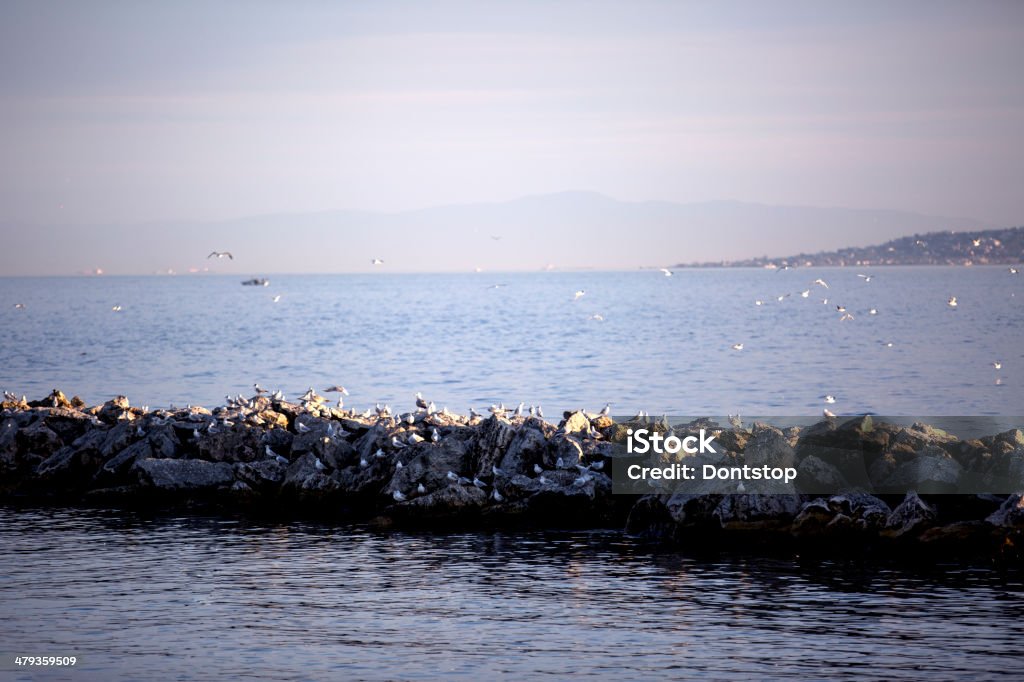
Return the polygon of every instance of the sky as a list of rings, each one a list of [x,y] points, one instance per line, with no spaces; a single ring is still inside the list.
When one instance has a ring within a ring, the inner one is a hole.
[[[304,2],[7,2],[0,5],[0,228],[8,236],[54,225],[88,230],[98,243],[113,239],[125,225],[228,221],[269,214],[313,213],[343,209],[392,213],[439,206],[507,201],[526,196],[584,189],[628,202],[655,200],[683,203],[730,199],[767,204],[898,210],[970,218],[1000,227],[1024,223],[1024,3],[1016,2],[480,2],[382,3]],[[44,250],[27,250],[24,269],[43,271]],[[743,257],[739,244],[718,254],[720,258]],[[856,240],[836,228],[834,247]],[[508,268],[536,266],[510,258]]]

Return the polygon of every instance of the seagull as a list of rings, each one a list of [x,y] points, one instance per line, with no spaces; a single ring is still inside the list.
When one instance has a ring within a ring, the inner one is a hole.
[[[823,409],[823,416],[824,416],[828,418],[835,418],[836,415],[827,409]]]
[[[838,312],[843,313],[847,311],[846,307],[841,305],[837,305],[836,307],[837,311]]]
[[[812,282],[812,284],[820,285],[828,290],[829,286],[823,279],[819,278]]]
[[[744,483],[741,481],[737,486],[737,492],[740,493],[744,493],[746,489]]]
[[[421,483],[420,482],[417,486],[417,494],[423,495],[427,493],[425,486]]]
[[[402,449],[408,446],[405,444],[398,440],[398,436],[393,436],[391,440],[391,444],[394,448],[398,449]]]
[[[852,314],[848,313],[844,313],[840,318],[839,322],[850,321],[851,321],[855,319],[855,318]]]
[[[392,494],[392,498],[397,502],[403,502],[407,500],[407,498],[401,491],[396,489]]]
[[[362,468],[366,468],[370,466],[369,462],[368,461],[365,457],[361,457],[360,459],[359,466]]]
[[[222,259],[225,257],[229,258],[229,260],[233,260],[233,255],[229,252],[224,252],[212,251],[207,257],[208,259],[215,257],[218,259]]]
[[[763,306],[764,304],[763,300],[757,299],[759,300],[755,300],[755,305],[758,306]]]
[[[310,428],[303,423],[300,422],[296,422],[296,431],[301,434],[310,432]]]
[[[268,392],[268,390],[261,387],[258,383],[254,383],[253,388],[257,395],[262,395]]]
[[[982,241],[981,237],[977,239],[972,239],[972,243],[974,247],[980,247]]]
[[[1019,273],[1019,269],[1014,267],[1009,267],[1009,274],[1014,275],[1018,274]]]
[[[315,467],[317,471],[323,471],[325,468],[325,466],[319,458],[316,458],[314,464]]]
[[[446,474],[446,478],[450,481],[454,482],[458,482],[460,477],[453,472],[449,470]]]
[[[584,296],[586,292],[583,290],[579,290],[575,292],[573,301],[574,300],[575,301],[579,299]]]
[[[878,309],[872,308],[869,310],[869,314],[872,315],[877,315],[878,311],[876,310]]]
[[[603,321],[604,319],[602,315],[598,314],[591,315],[588,319],[595,321]]]
[[[424,441],[425,439],[418,434],[414,432],[409,435],[407,440],[410,445],[414,445]]]
[[[115,305],[112,307],[112,311],[114,312],[118,312],[122,311],[122,306],[120,305]]]
[[[418,408],[422,409],[426,409],[429,403],[422,396],[421,392],[417,392],[415,396],[415,403]]]
[[[504,497],[499,493],[497,489],[492,490],[492,497],[496,503],[500,503],[504,501]]]
[[[556,460],[556,465],[555,465],[557,469],[561,469],[565,468],[564,458],[560,457]]]
[[[332,392],[341,394],[347,396],[350,394],[344,386],[334,385],[324,390],[324,392],[330,393]]]
[[[538,475],[543,473],[543,469],[541,468],[539,464],[534,464],[533,470],[535,474],[539,474]]]
[[[13,308],[17,309],[22,310],[26,308],[25,304],[21,303],[15,303]]]
[[[994,361],[992,364],[994,368],[998,370],[1002,368],[1002,362],[1000,361]]]
[[[382,259],[378,258],[373,258],[371,262],[372,265],[376,266],[383,265],[384,261]]]
[[[396,461],[396,471],[404,468],[404,464],[399,460],[400,461]]]
[[[476,487],[482,490],[487,488],[487,484],[477,477],[473,477],[472,484]]]
[[[611,412],[611,408],[610,403],[606,403],[605,407],[600,411],[599,416],[601,416],[605,417],[610,416]]]
[[[957,296],[953,296],[948,299],[947,305],[952,308],[956,308],[958,305]]]
[[[744,347],[744,343],[736,343],[731,346],[732,349],[736,351],[742,351]]]
[[[791,294],[786,293],[788,294],[780,295],[776,298],[778,302],[781,302],[786,298],[790,297]]]
[[[866,283],[870,282],[873,278],[875,276],[871,275],[858,274],[857,277],[863,279],[865,283]]]
[[[810,294],[810,289],[801,292],[801,294],[800,294],[802,298],[808,298]]]
[[[661,268],[660,271],[665,274],[664,275],[664,276],[669,277],[673,276],[674,273],[670,270],[666,268]]]
[[[505,475],[504,471],[500,469],[496,466],[492,464],[492,475],[496,477],[503,476]]]
[[[431,435],[431,439],[433,443],[439,443],[441,440],[441,436],[439,432],[436,427],[433,427]]]
[[[825,403],[829,404],[833,404],[836,403],[836,398],[832,395],[826,395],[824,398]]]
[[[275,303],[279,302],[281,299],[281,295],[276,295],[272,298],[272,302]]]

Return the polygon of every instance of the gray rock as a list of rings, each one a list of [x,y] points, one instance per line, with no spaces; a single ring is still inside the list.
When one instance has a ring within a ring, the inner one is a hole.
[[[919,534],[932,525],[937,516],[937,511],[921,499],[916,492],[912,491],[907,493],[903,501],[887,518],[883,533],[886,537],[897,538]]]
[[[960,464],[941,448],[934,445],[926,445],[918,455],[909,461],[899,466],[883,484],[883,489],[888,490],[901,491],[912,489],[927,493],[952,493],[957,491],[957,485],[963,470]]]
[[[824,461],[816,456],[812,455],[804,458],[797,467],[797,477],[796,481],[800,490],[804,492],[810,492],[823,493],[837,491],[847,488],[848,484],[838,468]]]
[[[745,463],[753,467],[767,466],[784,468],[797,466],[795,453],[787,438],[780,430],[770,426],[757,425],[747,443],[744,453]]]
[[[548,446],[547,440],[539,428],[527,424],[518,430],[499,464],[499,468],[509,474],[530,474],[534,465],[542,463]]]
[[[136,462],[132,469],[137,474],[139,483],[144,486],[148,486],[167,491],[201,491],[231,484],[234,479],[232,465],[225,463],[216,463],[193,459],[149,459]]]
[[[1024,496],[1020,492],[1009,496],[1000,509],[985,519],[987,523],[1000,528],[1004,528],[1017,529],[1024,528]]]
[[[736,494],[734,495],[725,495],[713,513],[723,529],[728,530],[777,530],[788,529],[800,511],[801,503],[799,495],[793,494]]]

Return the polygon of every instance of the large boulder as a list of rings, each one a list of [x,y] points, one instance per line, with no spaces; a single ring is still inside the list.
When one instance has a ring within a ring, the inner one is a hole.
[[[887,538],[896,539],[916,536],[932,526],[937,516],[937,510],[922,500],[915,491],[910,491],[906,495],[902,503],[894,509],[887,519],[882,535]]]
[[[233,467],[229,464],[221,462],[217,463],[194,459],[147,459],[136,462],[132,468],[140,485],[166,491],[204,491],[224,486],[229,486],[234,480]]]

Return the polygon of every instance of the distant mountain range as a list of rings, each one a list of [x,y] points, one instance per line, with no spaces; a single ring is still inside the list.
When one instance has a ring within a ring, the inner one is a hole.
[[[1024,262],[1024,227],[960,232],[950,231],[936,232],[899,238],[875,246],[857,247],[814,253],[803,253],[784,258],[769,258],[765,257],[731,261],[708,262],[696,264],[679,264],[674,267],[725,267],[854,266],[931,265],[1012,265]]]

